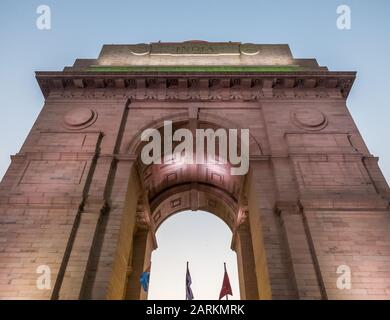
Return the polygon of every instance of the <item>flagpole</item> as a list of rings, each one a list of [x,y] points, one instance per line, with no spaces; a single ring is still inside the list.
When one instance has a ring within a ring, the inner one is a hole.
[[[226,262],[224,262],[224,271],[226,274]],[[228,294],[226,294],[226,300],[228,300]]]
[[[226,300],[230,300],[228,298],[229,293],[231,295],[233,295],[231,287],[229,278],[226,267],[226,263],[224,261],[224,274],[222,286],[219,296],[219,299],[223,299],[223,297],[226,297]]]

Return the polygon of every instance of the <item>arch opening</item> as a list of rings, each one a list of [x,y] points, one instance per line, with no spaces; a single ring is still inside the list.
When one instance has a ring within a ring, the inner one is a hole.
[[[151,264],[151,272],[148,299],[170,299],[181,300],[185,299],[185,286],[186,264],[188,260],[192,281],[192,288],[195,299],[208,299],[213,300],[218,299],[223,277],[223,263],[226,262],[233,294],[229,299],[240,299],[236,253],[230,247],[232,232],[225,222],[211,213],[204,211],[180,211],[168,217],[157,231],[156,236],[159,247],[152,253]]]
[[[194,212],[203,211],[210,213],[224,222],[224,226],[230,229],[230,252],[236,256],[236,263],[238,272],[240,299],[258,299],[259,294],[257,280],[251,231],[249,225],[249,219],[246,207],[238,204],[227,192],[216,187],[198,183],[190,183],[175,186],[164,191],[149,204],[147,197],[141,195],[137,207],[137,223],[133,232],[132,245],[132,250],[128,268],[129,275],[125,292],[125,299],[148,299],[148,293],[142,290],[139,280],[140,274],[150,266],[153,251],[158,248],[158,241],[156,234],[161,226],[171,217],[183,211],[188,211],[195,217]]]

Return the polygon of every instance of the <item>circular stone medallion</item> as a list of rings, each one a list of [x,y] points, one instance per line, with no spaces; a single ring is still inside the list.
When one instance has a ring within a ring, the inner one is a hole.
[[[91,125],[95,122],[97,115],[94,111],[88,108],[82,107],[81,108],[77,108],[70,111],[66,113],[64,117],[64,121],[67,127],[73,129],[83,129],[90,126]]]
[[[138,44],[131,46],[130,52],[135,55],[141,56],[146,55],[150,53],[150,46],[149,44],[141,43],[139,44]]]
[[[255,55],[259,53],[260,51],[259,45],[249,43],[245,43],[240,45],[240,52],[244,54],[245,55]]]
[[[323,113],[319,111],[314,109],[305,108],[301,108],[292,112],[292,119],[295,124],[300,127],[307,130],[320,130],[327,126],[327,119]]]

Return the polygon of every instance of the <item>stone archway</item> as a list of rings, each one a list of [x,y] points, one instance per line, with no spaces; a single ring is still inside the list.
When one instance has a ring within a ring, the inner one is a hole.
[[[0,275],[4,278],[0,298],[51,299],[124,299],[130,290],[132,298],[143,298],[136,289],[138,274],[156,244],[153,234],[155,226],[174,210],[171,206],[210,207],[215,200],[214,212],[231,224],[234,235],[232,243],[242,263],[239,267],[241,292],[248,293],[242,298],[252,298],[257,286],[258,299],[363,299],[368,296],[380,299],[389,299],[390,277],[383,270],[383,263],[390,255],[376,247],[375,243],[390,244],[389,209],[390,190],[373,155],[368,150],[346,106],[346,101],[356,76],[355,72],[336,72],[319,65],[315,59],[295,59],[287,45],[242,44],[237,42],[217,43],[159,43],[132,45],[104,45],[98,59],[77,59],[74,65],[61,71],[37,71],[36,76],[45,100],[44,106],[20,151],[12,157],[11,165],[0,184],[0,229],[3,240],[0,244],[0,258],[5,261],[0,268]],[[250,129],[249,173],[238,180],[227,176],[225,167],[144,167],[139,164],[140,133],[145,128],[160,128],[165,120],[172,120],[175,126],[195,130],[199,127]],[[360,275],[352,290],[339,290],[337,267],[347,264],[353,272],[365,267],[365,252],[370,252],[370,271]],[[35,281],[38,266],[50,267],[53,285],[50,290],[38,290]],[[17,257],[9,259],[9,248],[18,253]],[[180,201],[173,194],[181,196]]]
[[[132,245],[128,260],[127,271],[122,297],[126,299],[143,299],[147,298],[139,283],[139,276],[150,263],[151,253],[157,246],[155,234],[160,225],[171,216],[178,212],[186,210],[200,210],[210,212],[223,220],[231,230],[233,235],[231,246],[237,255],[240,290],[242,299],[259,299],[259,293],[251,234],[247,200],[243,189],[247,176],[231,176],[229,164],[186,164],[180,163],[144,165],[138,156],[133,169],[137,176],[138,194],[136,209],[136,219],[133,231],[126,230],[132,234]],[[217,116],[207,118],[207,122],[196,119],[184,119],[181,115],[174,124],[176,128],[190,127],[194,128],[218,128],[218,124],[210,120],[219,120]],[[134,139],[136,146],[129,145],[128,150],[134,150],[139,156],[142,145],[139,138]],[[256,152],[262,152],[257,143],[252,137],[251,143]],[[156,129],[162,129],[163,118],[159,122],[151,123]]]
[[[133,239],[133,254],[132,259],[133,263],[131,269],[133,274],[129,277],[126,289],[126,299],[145,299],[146,295],[140,287],[139,280],[139,274],[149,265],[152,251],[157,248],[154,235],[157,230],[164,221],[176,213],[188,210],[196,211],[199,210],[208,212],[215,215],[225,222],[232,232],[233,236],[231,243],[231,248],[236,252],[237,256],[240,290],[242,299],[259,299],[253,250],[249,224],[247,220],[247,212],[242,211],[246,209],[237,210],[237,204],[232,201],[225,192],[209,186],[196,183],[181,185],[168,190],[157,199],[153,207],[158,203],[154,210],[152,209],[152,218],[153,222],[150,228],[145,225],[142,227],[138,227]]]

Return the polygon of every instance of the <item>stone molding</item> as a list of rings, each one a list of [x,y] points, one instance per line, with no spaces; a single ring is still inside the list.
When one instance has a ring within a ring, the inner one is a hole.
[[[157,73],[151,74],[126,73],[122,72],[113,73],[91,72],[86,73],[64,72],[37,72],[36,76],[41,89],[45,97],[72,98],[127,98],[143,100],[218,100],[243,100],[247,101],[265,99],[347,99],[356,75],[354,72],[327,72],[302,72],[250,74],[246,73],[228,74],[217,74],[213,75],[200,73],[172,74]]]

